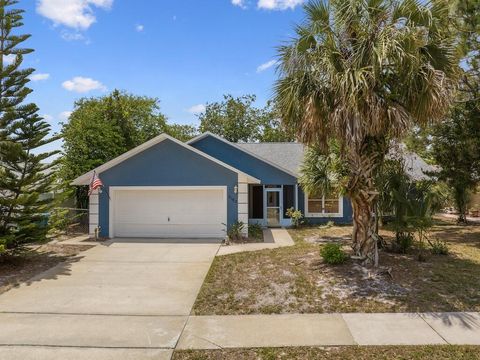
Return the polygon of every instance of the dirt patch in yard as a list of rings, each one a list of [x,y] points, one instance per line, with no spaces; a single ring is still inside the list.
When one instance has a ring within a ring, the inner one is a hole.
[[[172,360],[220,360],[225,359],[248,360],[327,360],[402,360],[408,359],[415,360],[431,359],[440,360],[462,359],[463,360],[476,360],[480,359],[480,347],[470,346],[452,346],[447,345],[443,346],[360,346],[338,347],[301,347],[279,348],[237,349],[175,351]]]
[[[0,294],[9,290],[29,280],[33,277],[53,267],[62,262],[67,261],[73,262],[77,261],[82,257],[77,255],[83,251],[90,249],[92,245],[70,245],[58,243],[52,244],[48,243],[43,245],[33,246],[18,254],[12,255],[4,255],[0,256]]]
[[[198,315],[225,314],[351,312],[480,311],[480,226],[459,226],[443,223],[434,227],[430,237],[448,242],[450,255],[430,255],[425,263],[417,261],[415,254],[398,254],[381,251],[380,266],[391,269],[392,278],[387,273],[379,275],[351,260],[337,267],[324,264],[318,252],[323,243],[332,241],[342,243],[346,251],[350,251],[349,242],[350,226],[312,227],[289,231],[297,244],[293,247],[227,255],[215,259],[194,306],[193,313]],[[393,233],[382,229],[382,235],[388,240],[392,239]]]

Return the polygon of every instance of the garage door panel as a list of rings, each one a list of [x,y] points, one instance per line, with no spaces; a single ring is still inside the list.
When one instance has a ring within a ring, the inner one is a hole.
[[[222,223],[226,223],[226,204],[225,193],[223,189],[200,188],[194,189],[167,189],[163,190],[158,188],[151,190],[119,190],[115,191],[113,211],[113,217],[114,235],[121,237],[223,237],[225,233],[225,227]]]
[[[194,238],[217,237],[222,237],[225,233],[221,227],[214,228],[210,225],[151,225],[147,227],[135,224],[125,225],[119,224],[116,232],[118,237],[155,237],[166,238],[170,237],[175,238],[179,237]]]

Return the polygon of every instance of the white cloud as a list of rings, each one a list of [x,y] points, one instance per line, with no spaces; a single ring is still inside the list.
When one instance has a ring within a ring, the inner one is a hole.
[[[80,93],[85,93],[94,90],[98,90],[105,91],[106,87],[100,82],[94,79],[77,76],[70,80],[68,80],[62,83],[63,88],[69,91],[74,91]]]
[[[51,74],[45,73],[38,73],[30,76],[30,79],[33,81],[40,81],[49,79],[50,75]]]
[[[260,73],[276,65],[277,65],[277,60],[271,60],[258,66],[256,71],[258,72],[256,73]]]
[[[77,31],[76,32],[66,31],[62,31],[61,34],[62,39],[66,40],[67,41],[71,41],[84,40],[86,39],[84,35],[81,33]]]
[[[243,9],[247,8],[246,7],[246,0],[231,0],[231,3],[235,6],[237,6]]]
[[[52,116],[48,114],[42,114],[41,116],[45,121],[50,122],[54,119],[53,116]]]
[[[258,0],[257,7],[261,9],[274,10],[282,10],[293,9],[304,2],[304,0]]]
[[[62,25],[76,29],[84,30],[89,28],[96,20],[93,8],[96,7],[104,9],[110,9],[113,3],[113,0],[38,0],[36,9],[39,14],[53,21],[54,25]]]
[[[16,55],[12,54],[8,54],[10,55],[5,55],[3,58],[4,63],[7,65],[9,65],[13,63],[16,57]]]
[[[206,108],[204,104],[198,104],[193,106],[192,106],[188,109],[187,110],[189,113],[196,114],[204,112]]]
[[[61,112],[58,116],[58,118],[62,121],[67,121],[71,115],[73,113],[70,111],[63,111],[65,112]]]
[[[144,29],[144,25],[140,24],[138,24],[137,26],[136,24],[135,30],[138,32],[142,32]]]

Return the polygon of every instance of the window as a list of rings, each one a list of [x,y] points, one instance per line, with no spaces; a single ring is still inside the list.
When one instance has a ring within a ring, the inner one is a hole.
[[[343,216],[342,197],[337,194],[333,193],[329,193],[324,195],[320,194],[306,195],[305,200],[306,216],[313,217],[339,217]]]

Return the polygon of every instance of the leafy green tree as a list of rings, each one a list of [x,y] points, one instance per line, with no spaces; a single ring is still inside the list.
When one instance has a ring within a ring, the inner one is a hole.
[[[169,132],[170,129],[166,121],[166,117],[160,112],[159,100],[142,96],[136,96],[115,90],[110,94],[105,96],[93,98],[83,98],[77,101],[68,121],[62,124],[61,136],[63,137],[63,156],[61,162],[61,171],[62,177],[67,183],[82,174],[108,161],[158,135],[163,132]],[[87,206],[87,190],[83,187],[77,187],[77,194],[78,206]]]
[[[29,81],[28,77],[35,71],[30,68],[21,68],[24,55],[31,53],[33,49],[23,48],[20,45],[31,36],[15,34],[16,29],[22,26],[23,10],[12,8],[18,2],[13,0],[1,0],[0,5],[0,253],[6,249],[15,248],[25,243],[42,240],[46,236],[45,215],[50,207],[50,199],[41,196],[51,188],[51,168],[55,164],[47,161],[56,152],[41,152],[40,148],[55,140],[55,136],[49,138],[50,126],[38,114],[38,107],[32,103],[25,103],[26,97],[33,91],[26,86]],[[10,65],[5,62],[6,56],[13,56],[14,60]]]
[[[474,101],[470,100],[466,102],[458,104],[452,111],[450,116],[437,126],[433,130],[431,153],[435,161],[439,166],[439,178],[447,183],[451,190],[459,214],[458,219],[458,223],[466,223],[466,214],[469,201],[469,194],[476,189],[480,181],[480,112],[478,106],[474,104]]]
[[[198,135],[198,130],[195,126],[191,125],[177,124],[167,124],[167,128],[166,128],[165,132],[171,136],[181,141],[185,142],[191,139],[197,135]]]
[[[465,223],[470,193],[476,189],[480,183],[480,47],[480,37],[478,31],[480,27],[480,0],[464,0],[457,3],[455,24],[462,54],[462,65],[459,85],[454,106],[444,120],[438,124],[425,128],[419,128],[412,134],[408,138],[407,144],[439,166],[439,179],[447,183],[452,193],[452,197],[459,212],[458,222]]]
[[[401,138],[413,125],[421,125],[441,119],[450,106],[457,68],[457,59],[448,20],[450,14],[448,5],[443,1],[433,1],[428,3],[406,0],[348,0],[331,0],[327,1],[311,1],[304,6],[306,20],[296,28],[296,36],[291,42],[279,48],[280,63],[279,67],[280,77],[275,86],[276,99],[287,127],[294,129],[298,138],[305,143],[313,144],[327,151],[329,139],[334,139],[339,147],[342,160],[349,166],[349,180],[345,191],[351,200],[354,212],[353,247],[355,254],[369,262],[374,261],[375,247],[375,221],[373,215],[378,194],[374,180],[379,167],[388,151],[391,140]]]
[[[280,112],[275,102],[269,101],[265,107],[258,109],[258,117],[257,124],[258,130],[254,132],[257,134],[256,141],[263,142],[290,142],[295,140],[295,136],[291,129],[286,128],[282,122]]]
[[[258,132],[256,124],[257,120],[257,110],[253,105],[256,99],[255,95],[246,95],[235,98],[231,95],[224,95],[224,100],[220,102],[216,102],[207,104],[205,111],[198,116],[200,123],[199,132],[204,132],[208,131],[221,136],[227,140],[233,142],[246,142],[253,141],[257,138]]]
[[[199,130],[202,132],[208,131],[221,136],[227,140],[233,142],[275,142],[292,141],[294,137],[292,132],[285,129],[280,119],[278,110],[274,103],[270,102],[263,108],[258,108],[253,105],[256,99],[256,95],[246,95],[235,98],[231,95],[224,95],[224,101],[207,104],[205,111],[199,115],[200,125]]]

